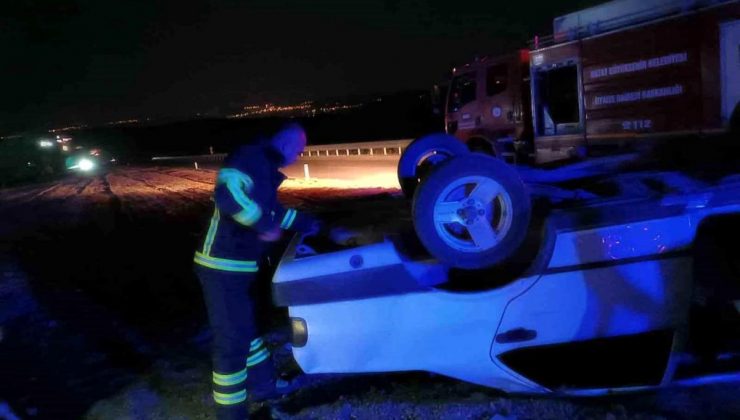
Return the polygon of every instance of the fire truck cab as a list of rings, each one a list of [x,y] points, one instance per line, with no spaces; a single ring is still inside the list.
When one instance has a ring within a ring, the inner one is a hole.
[[[508,158],[513,156],[512,142],[516,139],[531,138],[531,109],[529,75],[529,50],[523,49],[515,53],[497,57],[486,57],[477,59],[472,63],[453,69],[448,95],[445,123],[447,133],[453,135],[467,144],[470,149]]]

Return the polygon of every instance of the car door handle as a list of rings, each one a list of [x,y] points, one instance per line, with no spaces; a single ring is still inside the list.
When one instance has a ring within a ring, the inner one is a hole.
[[[537,331],[524,328],[515,328],[502,333],[496,335],[495,341],[502,344],[507,343],[530,341],[537,337]]]

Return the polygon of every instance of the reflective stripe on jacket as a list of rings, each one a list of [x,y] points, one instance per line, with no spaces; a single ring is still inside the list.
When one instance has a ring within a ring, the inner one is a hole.
[[[268,146],[243,146],[228,156],[222,169],[218,172],[214,194],[215,208],[202,245],[196,252],[194,258],[195,263],[207,268],[238,273],[256,272],[263,252],[263,244],[258,237],[260,233],[269,231],[277,227],[301,231],[310,230],[314,219],[293,209],[284,209],[277,200],[277,190],[285,177],[279,170],[281,163],[281,155]]]

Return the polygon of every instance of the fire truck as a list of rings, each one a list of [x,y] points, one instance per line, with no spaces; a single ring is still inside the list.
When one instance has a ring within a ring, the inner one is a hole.
[[[641,142],[691,135],[711,136],[728,131],[732,114],[736,115],[740,93],[740,2],[711,0],[617,0],[555,18],[552,35],[533,39],[529,48],[503,56],[482,58],[454,69],[447,98],[445,116],[446,132],[467,144],[468,148],[521,162],[527,158],[538,164],[592,155]]]

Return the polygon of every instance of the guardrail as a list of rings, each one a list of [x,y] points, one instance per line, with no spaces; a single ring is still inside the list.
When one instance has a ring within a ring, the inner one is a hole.
[[[215,154],[197,155],[173,156],[158,156],[150,158],[153,161],[168,161],[175,162],[179,161],[190,162],[200,161],[211,162],[221,162],[226,158],[227,154],[223,153],[219,153]]]
[[[301,157],[320,157],[343,156],[377,156],[400,155],[413,139],[402,139],[400,140],[381,141],[369,142],[352,142],[336,144],[307,146]]]
[[[399,156],[413,139],[401,139],[399,140],[364,142],[353,142],[323,145],[315,145],[307,146],[301,156],[303,158],[322,158],[338,156],[353,157],[366,157]],[[227,154],[219,153],[214,154],[179,156],[161,156],[153,157],[151,161],[168,161],[175,162],[179,161],[188,162],[222,162],[225,158]]]

